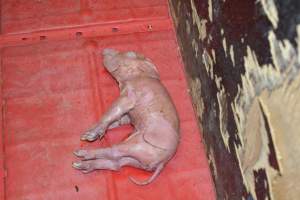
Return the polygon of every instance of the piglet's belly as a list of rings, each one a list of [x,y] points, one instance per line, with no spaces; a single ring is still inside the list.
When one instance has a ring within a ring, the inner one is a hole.
[[[143,135],[143,139],[148,143],[153,146],[163,150],[168,150],[172,151],[172,150],[176,149],[177,146],[179,141],[179,134],[175,127],[173,127],[174,123],[173,124],[165,118],[163,114],[159,113],[151,113],[148,117],[141,120],[139,126],[138,131]]]

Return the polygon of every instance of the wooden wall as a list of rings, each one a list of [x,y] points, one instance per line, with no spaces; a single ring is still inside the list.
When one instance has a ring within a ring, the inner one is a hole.
[[[264,199],[293,200],[300,199],[300,148],[300,0],[170,0],[172,14],[186,69],[186,73],[194,106],[205,141],[207,154],[216,188],[218,199],[241,200]]]

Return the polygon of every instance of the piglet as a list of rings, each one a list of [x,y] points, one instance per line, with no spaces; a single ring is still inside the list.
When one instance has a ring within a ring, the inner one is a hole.
[[[120,89],[120,95],[102,117],[95,127],[89,130],[81,136],[81,140],[89,141],[93,141],[98,138],[102,138],[107,130],[126,124],[130,123],[134,126],[135,130],[127,139],[120,143],[111,147],[95,149],[96,150],[77,150],[73,153],[82,160],[73,163],[73,167],[86,173],[101,169],[112,170],[118,170],[123,166],[130,166],[154,172],[148,180],[142,181],[138,181],[130,177],[131,181],[139,185],[146,185],[152,182],[160,173],[168,161],[172,158],[176,151],[180,139],[178,114],[172,101],[166,89],[162,84],[157,70],[151,60],[136,52],[130,51],[126,52],[122,52],[112,49],[106,49],[103,51],[104,61],[104,66],[117,81]]]

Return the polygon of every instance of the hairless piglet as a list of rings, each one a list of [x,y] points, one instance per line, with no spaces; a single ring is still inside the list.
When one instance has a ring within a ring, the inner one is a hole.
[[[136,52],[131,51],[127,52],[122,52],[112,49],[106,49],[103,51],[104,61],[104,66],[117,81],[120,89],[120,95],[102,117],[99,123],[93,128],[89,130],[81,136],[81,140],[89,141],[93,141],[104,136],[106,130],[130,123],[134,126],[135,130],[127,139],[118,144],[111,147],[101,148],[93,150],[77,150],[73,153],[82,160],[73,163],[73,167],[85,173],[88,173],[99,169],[118,170],[123,166],[131,166],[145,170],[154,172],[152,176],[147,180],[140,182],[130,177],[130,180],[139,185],[146,185],[150,183],[157,177],[168,161],[172,158],[176,151],[180,139],[179,126],[179,121],[176,109],[167,91],[160,81],[159,73],[151,60]]]

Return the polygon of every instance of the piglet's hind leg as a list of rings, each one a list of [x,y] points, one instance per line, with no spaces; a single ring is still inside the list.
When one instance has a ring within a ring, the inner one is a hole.
[[[97,169],[104,169],[113,170],[117,170],[120,168],[117,161],[106,159],[96,159],[98,160],[81,161],[75,162],[73,163],[73,167],[77,169],[82,171],[84,173],[88,173],[93,171]]]
[[[92,150],[88,150],[82,149],[74,151],[74,153],[75,155],[83,160],[87,160],[98,159],[102,158],[105,159],[110,159],[117,160],[121,158],[122,157],[130,156],[127,146],[122,145],[118,144],[111,147],[101,148]]]
[[[83,149],[74,151],[74,153],[75,155],[83,160],[87,160],[98,159],[102,158],[105,159],[117,159],[122,156],[124,155],[119,151],[113,147],[108,147],[106,148],[101,148],[93,150],[85,150]]]
[[[85,161],[81,161],[75,162],[73,163],[73,167],[77,169],[82,171],[83,173],[87,173],[91,172],[95,170],[112,170],[116,171],[120,169],[121,167],[126,166],[130,166],[138,168],[142,168],[142,166],[140,163],[140,162],[133,158],[129,157],[123,157],[118,160],[102,159],[93,160]]]

